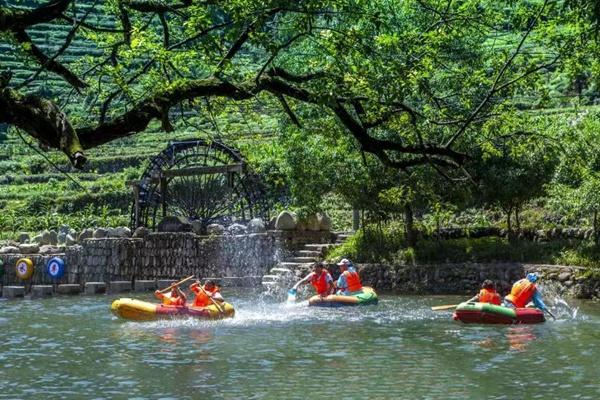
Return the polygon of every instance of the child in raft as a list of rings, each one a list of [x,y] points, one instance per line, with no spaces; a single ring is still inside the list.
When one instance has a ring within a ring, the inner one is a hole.
[[[185,306],[187,300],[186,295],[181,290],[178,286],[174,286],[171,290],[170,294],[163,294],[160,290],[156,290],[154,293],[157,298],[161,300],[163,305]],[[175,284],[176,282],[171,283]]]
[[[209,279],[205,283],[203,286],[200,286],[200,282],[197,281],[190,286],[190,290],[195,293],[196,296],[193,303],[193,306],[198,307],[205,307],[213,304],[213,301],[224,302],[224,300],[220,293],[220,286],[216,285],[215,282]]]
[[[501,305],[501,297],[496,291],[494,282],[488,279],[487,279],[482,283],[480,292],[475,296],[467,302],[474,302],[489,303],[497,305]]]

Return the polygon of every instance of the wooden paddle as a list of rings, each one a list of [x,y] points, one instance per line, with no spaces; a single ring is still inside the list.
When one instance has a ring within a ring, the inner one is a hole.
[[[161,293],[165,293],[169,291],[175,287],[178,286],[191,279],[195,276],[193,275],[175,283],[164,289],[160,290]]]
[[[211,301],[214,304],[221,314],[224,314],[225,312],[224,310],[218,302],[213,299],[205,290],[201,284],[198,284],[198,286],[203,292]]]
[[[432,307],[431,308],[432,311],[437,311],[448,310],[456,308],[458,305],[454,304],[456,305],[444,305]]]

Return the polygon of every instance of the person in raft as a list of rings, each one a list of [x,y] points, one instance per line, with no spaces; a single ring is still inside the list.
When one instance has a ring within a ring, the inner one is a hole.
[[[480,292],[475,296],[467,302],[474,302],[489,303],[497,305],[501,305],[502,300],[500,295],[496,291],[494,282],[490,280],[486,280],[482,283]]]
[[[346,295],[352,295],[357,294],[362,292],[362,286],[360,278],[357,271],[352,264],[348,259],[343,259],[337,264],[339,267],[341,272],[336,284],[337,294]]]
[[[160,290],[156,290],[154,293],[157,298],[161,300],[163,305],[168,305],[181,306],[185,305],[187,299],[185,294],[181,290],[178,286],[174,286],[169,294],[162,293]],[[176,282],[171,283],[175,284]]]
[[[310,283],[314,288],[319,296],[324,297],[332,293],[333,291],[333,279],[331,275],[325,267],[324,262],[317,262],[313,267],[313,271],[293,286],[293,290],[296,291],[300,285]]]
[[[225,301],[224,300],[220,293],[220,286],[216,285],[214,281],[208,279],[202,287],[201,287],[199,282],[197,281],[190,286],[190,290],[195,293],[195,298],[192,306],[199,307],[205,307],[214,303],[211,300],[221,302]]]
[[[528,273],[525,278],[518,281],[513,284],[510,294],[505,296],[503,305],[512,308],[524,308],[531,301],[534,303],[535,307],[547,312],[552,315],[547,308],[543,301],[540,293],[537,289],[535,282],[539,279],[536,273]]]

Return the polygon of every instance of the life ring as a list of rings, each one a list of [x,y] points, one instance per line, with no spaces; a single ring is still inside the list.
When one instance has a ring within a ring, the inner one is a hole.
[[[29,280],[33,274],[34,270],[34,266],[32,261],[28,258],[22,258],[17,261],[16,266],[16,273],[17,277],[23,280]]]
[[[46,265],[46,272],[50,277],[55,279],[59,279],[63,277],[65,272],[65,261],[58,257],[54,257],[49,259]]]

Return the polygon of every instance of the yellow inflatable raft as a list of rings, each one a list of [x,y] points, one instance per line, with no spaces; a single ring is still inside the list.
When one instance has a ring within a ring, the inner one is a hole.
[[[128,298],[122,298],[114,301],[111,306],[111,310],[113,314],[123,319],[138,321],[149,321],[182,317],[190,317],[202,319],[217,319],[232,318],[236,312],[230,303],[224,303],[220,304],[222,312],[214,305],[204,307],[182,306],[170,306],[159,304]]]
[[[358,305],[378,304],[378,297],[373,288],[364,286],[360,293],[349,295],[330,295],[323,297],[316,295],[309,299],[309,306],[328,307],[353,306]]]

